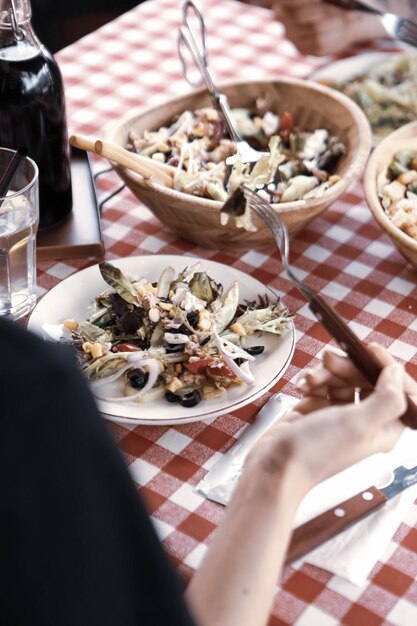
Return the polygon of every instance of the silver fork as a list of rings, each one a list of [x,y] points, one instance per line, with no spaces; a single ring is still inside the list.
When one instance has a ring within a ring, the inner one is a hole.
[[[381,372],[381,365],[367,349],[365,345],[354,333],[347,324],[321,296],[315,292],[296,276],[289,262],[289,238],[286,226],[277,213],[266,200],[243,184],[235,190],[236,198],[242,190],[250,208],[265,224],[272,232],[276,240],[284,268],[290,280],[304,296],[307,300],[312,311],[333,338],[338,342],[340,346],[349,356],[363,376],[374,386]],[[404,423],[412,428],[417,429],[417,407],[407,396],[407,408],[405,413],[401,418]]]
[[[412,46],[417,47],[417,24],[407,19],[401,18],[391,13],[386,13],[381,16],[381,20],[387,33],[392,37]]]
[[[379,16],[384,27],[387,33],[390,37],[413,46],[417,48],[417,24],[411,20],[400,17],[392,13],[382,11],[376,8],[358,0],[325,0],[326,2],[348,10],[355,10],[373,14]]]

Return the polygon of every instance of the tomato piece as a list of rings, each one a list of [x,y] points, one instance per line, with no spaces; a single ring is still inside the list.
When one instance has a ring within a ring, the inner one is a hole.
[[[186,368],[192,373],[205,375],[212,380],[226,385],[232,383],[237,380],[236,377],[230,368],[220,360],[208,357],[199,360],[187,363]]]
[[[115,351],[118,352],[134,352],[139,351],[142,349],[140,347],[132,343],[121,343],[116,346]]]
[[[230,379],[235,380],[236,377],[232,370],[225,364],[220,364],[218,365],[214,364],[209,366],[208,365],[206,372],[209,377],[217,380],[222,379],[222,380],[226,379]]]
[[[186,367],[192,374],[205,374],[206,370],[209,365],[213,364],[213,358],[207,357],[197,361],[187,362]]]
[[[284,112],[281,117],[280,119],[279,132],[290,133],[293,131],[294,127],[294,123],[292,115],[288,112]]]

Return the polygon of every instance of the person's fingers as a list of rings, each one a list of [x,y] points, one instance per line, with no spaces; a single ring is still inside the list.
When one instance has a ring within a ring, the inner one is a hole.
[[[337,376],[349,382],[350,385],[361,387],[364,391],[372,388],[369,382],[358,371],[347,356],[342,356],[330,351],[326,351],[323,355],[323,366],[327,369],[335,376]],[[396,362],[393,356],[382,346],[375,343],[370,343],[367,348],[382,367]],[[408,374],[404,370],[404,389],[409,395],[417,397],[417,382]]]
[[[363,414],[363,419],[370,423],[379,424],[396,420],[404,414],[407,404],[404,389],[405,379],[404,372],[401,366],[396,363],[392,363],[383,369],[378,379],[374,392],[354,408],[359,412]]]
[[[325,397],[313,397],[309,396],[304,398],[303,398],[295,405],[294,410],[298,413],[304,415],[311,413],[330,406],[330,400]]]
[[[295,386],[303,395],[326,396],[327,394],[327,379],[326,372],[321,370],[323,369],[319,367],[315,370],[305,370],[300,372],[299,377],[295,379]]]
[[[315,369],[311,369],[300,372],[300,377],[295,379],[295,384],[300,391],[311,388],[324,386],[341,387],[345,387],[347,383],[346,379],[340,377],[330,371],[322,366],[320,366]]]
[[[368,345],[368,349],[373,353],[375,357],[382,366],[395,362],[394,357],[384,348],[378,344],[373,343]],[[417,396],[417,383],[408,373],[404,372],[404,385],[405,391],[409,394],[413,396]]]
[[[364,389],[373,387],[372,386],[357,369],[347,355],[340,355],[330,351],[325,351],[323,354],[323,366],[335,376],[345,381],[345,383],[355,387],[360,387]]]
[[[382,367],[389,365],[395,362],[394,357],[388,352],[386,348],[385,348],[379,344],[375,343],[370,343],[367,347],[369,351],[373,354]]]
[[[353,402],[355,398],[355,387],[351,385],[345,380],[333,374],[323,367],[318,367],[315,369],[309,369],[300,372],[299,376],[295,379],[294,383],[297,389],[306,397],[316,397],[327,398],[332,401],[332,404],[339,404]]]
[[[327,396],[332,402],[332,404],[336,403],[350,403],[354,402],[355,398],[355,388],[348,386],[342,388],[334,388],[330,387],[327,391]]]
[[[326,398],[334,403],[347,403],[354,402],[355,398],[355,388],[347,385],[343,386],[334,387],[326,385],[316,386],[309,386],[307,384],[296,387],[302,393],[305,398]]]

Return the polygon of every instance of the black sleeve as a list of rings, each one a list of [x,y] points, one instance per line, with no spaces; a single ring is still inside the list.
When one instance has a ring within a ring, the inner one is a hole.
[[[192,626],[193,622],[184,603],[181,586],[164,553],[119,452],[98,412],[87,385],[77,367],[70,349],[48,345],[15,325],[0,320],[0,623],[4,626],[166,626]]]

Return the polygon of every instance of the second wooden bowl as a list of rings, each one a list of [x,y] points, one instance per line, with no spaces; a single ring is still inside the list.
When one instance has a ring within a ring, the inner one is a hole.
[[[377,180],[381,172],[389,166],[396,152],[403,150],[412,149],[417,150],[417,122],[412,122],[395,131],[389,135],[376,147],[368,161],[365,172],[364,181],[365,194],[368,206],[377,222],[387,234],[402,255],[417,269],[417,240],[411,237],[395,226],[386,214],[382,206],[377,189]]]

